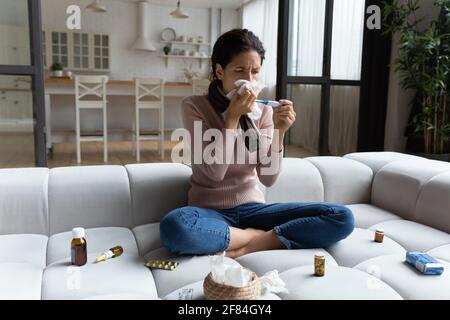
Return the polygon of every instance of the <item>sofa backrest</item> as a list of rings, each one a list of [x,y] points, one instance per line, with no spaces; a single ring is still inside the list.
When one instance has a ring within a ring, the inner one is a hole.
[[[50,169],[48,188],[49,206],[49,227],[50,235],[70,230],[74,227],[81,226],[87,228],[92,228],[105,226],[112,227],[132,227],[131,202],[129,179],[125,168],[121,166],[113,166],[106,165],[100,166],[67,167]]]
[[[152,164],[147,164],[127,165],[126,167],[129,177],[131,193],[133,225],[135,226],[152,223],[160,222],[165,215],[172,210],[179,207],[186,206],[188,201],[187,197],[189,186],[189,179],[192,173],[191,168],[185,165],[174,163],[156,163]]]
[[[446,232],[450,234],[450,172],[446,172],[437,175],[430,179],[423,187],[419,194],[413,217],[414,221],[428,225]]]
[[[170,163],[156,163],[121,166],[93,166],[58,168],[49,170],[45,168],[5,169],[0,170],[0,234],[28,233],[49,235],[70,230],[76,226],[93,227],[134,227],[147,224],[158,223],[170,210],[186,205],[191,168],[182,164]],[[282,171],[276,183],[271,188],[263,188],[267,202],[323,201],[344,204],[370,203],[407,219],[420,222],[450,233],[450,163],[421,159],[394,160],[382,166],[376,165],[376,170],[361,162],[350,158],[328,157],[315,157],[307,159],[284,158]]]
[[[324,191],[324,201],[342,204],[346,205],[350,204],[365,203],[370,203],[373,174],[372,170],[366,165],[354,160],[338,157],[325,157],[324,156],[307,158],[306,160],[313,164],[319,171],[322,179]]]
[[[374,178],[372,193],[372,204],[409,220],[413,220],[415,216],[416,205],[420,194],[425,185],[436,176],[445,172],[450,171],[450,163],[421,159],[419,160],[409,160],[397,161],[387,164],[378,171]]]
[[[20,233],[25,234],[48,234],[48,201],[47,192],[48,176],[49,170],[45,168],[22,168],[18,169],[0,169],[0,234],[16,234]]]
[[[269,203],[279,202],[284,203],[288,202],[309,201],[318,201],[320,202],[324,200],[324,191],[322,179],[319,170],[310,162],[306,160],[298,158],[284,158],[282,165],[282,170],[277,180],[274,185],[268,188],[264,188],[266,201]]]

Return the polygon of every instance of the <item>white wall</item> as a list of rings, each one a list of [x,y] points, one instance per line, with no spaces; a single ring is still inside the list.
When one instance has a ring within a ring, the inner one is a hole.
[[[240,17],[240,12],[235,9],[230,9],[222,8],[221,11],[221,20],[220,33],[222,34],[241,25]]]
[[[211,42],[210,54],[214,42],[221,31],[238,27],[238,12],[233,9],[185,8],[190,14],[190,19],[173,19],[169,13],[174,10],[176,6],[162,6],[149,3],[149,36],[158,52],[151,52],[137,51],[130,49],[136,39],[138,30],[138,13],[137,4],[124,1],[105,1],[108,13],[94,13],[83,10],[92,0],[42,0],[42,19],[43,29],[56,29],[65,30],[67,16],[66,12],[67,5],[76,4],[82,8],[81,19],[81,30],[89,32],[104,32],[110,34],[111,51],[111,79],[131,79],[135,77],[161,77],[169,81],[184,81],[183,69],[187,64],[192,62],[194,68],[200,69],[200,60],[171,59],[167,68],[164,59],[159,57],[165,44],[160,43],[160,32],[167,27],[175,28],[177,35],[196,36],[203,36],[206,42]],[[52,129],[57,130],[74,129],[74,97],[52,97]],[[108,125],[111,129],[116,128],[120,129],[131,128],[132,114],[132,109],[123,106],[131,106],[134,101],[132,97],[109,98],[108,112],[109,116]],[[166,118],[165,125],[167,129],[174,129],[182,126],[180,109],[181,98],[166,98]],[[100,128],[100,117],[92,113],[81,117],[85,129]],[[149,115],[144,121],[143,128],[156,129],[156,121],[152,121]],[[207,77],[209,70],[209,63],[203,63],[202,77]],[[210,13],[215,10],[220,14],[216,18]]]
[[[81,19],[81,31],[109,33],[111,37],[111,79],[130,79],[136,76],[146,76],[165,77],[167,81],[181,81],[183,77],[182,69],[186,66],[182,59],[170,60],[167,70],[164,61],[159,55],[162,51],[164,44],[160,43],[160,35],[162,30],[167,27],[175,29],[177,35],[202,36],[206,41],[210,41],[210,10],[206,8],[187,8],[190,15],[190,19],[174,19],[169,14],[175,7],[149,4],[149,37],[157,49],[157,52],[149,52],[130,49],[137,37],[138,27],[138,4],[124,1],[105,1],[108,13],[93,13],[83,9],[91,0],[78,1],[68,0],[42,0],[42,23],[44,29],[66,30],[66,20],[68,16],[65,12],[68,5],[76,3],[82,8]],[[195,61],[194,67],[201,68],[198,60],[185,60],[190,62]],[[202,70],[205,77],[208,69],[205,63]]]
[[[406,91],[401,88],[399,76],[394,70],[396,68],[392,68],[390,74],[387,113],[385,132],[385,151],[391,151],[404,152],[405,150],[407,138],[404,135],[411,109],[411,100],[413,99],[415,92],[411,90]],[[425,23],[430,20],[436,19],[440,11],[433,6],[434,1],[428,0],[421,0],[420,3],[421,9],[419,15],[425,18],[424,24]],[[391,64],[393,64],[398,56],[398,38],[396,35],[393,39],[391,58]]]

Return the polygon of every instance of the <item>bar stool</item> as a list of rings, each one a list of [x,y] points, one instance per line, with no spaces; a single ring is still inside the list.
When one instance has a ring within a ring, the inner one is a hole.
[[[161,157],[161,160],[164,160],[164,87],[165,83],[164,79],[156,78],[135,78],[135,118],[133,124],[133,156],[135,153],[137,162],[140,162],[140,141],[146,140],[155,141],[159,141],[159,153]],[[159,129],[157,134],[151,132],[149,133],[142,132],[140,125],[141,110],[159,110],[158,115]]]
[[[107,119],[106,107],[107,103],[106,96],[106,84],[108,81],[108,76],[91,76],[85,75],[81,76],[77,75],[75,78],[75,95],[76,117],[76,136],[77,158],[78,165],[81,163],[81,141],[104,141],[104,162],[107,163],[108,159],[108,152]],[[85,135],[81,136],[80,121],[80,111],[83,109],[99,109],[103,111],[103,134],[101,137],[93,135]],[[89,95],[89,99],[85,97]],[[97,97],[95,100],[93,96]]]
[[[192,95],[203,95],[208,93],[208,89],[210,84],[210,81],[207,79],[193,79],[192,82]]]

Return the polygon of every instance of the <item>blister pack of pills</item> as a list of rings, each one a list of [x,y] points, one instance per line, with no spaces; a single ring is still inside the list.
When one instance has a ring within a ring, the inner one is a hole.
[[[160,260],[152,259],[148,261],[147,261],[145,265],[146,266],[153,269],[159,269],[171,271],[175,269],[179,264],[178,262],[166,260]]]

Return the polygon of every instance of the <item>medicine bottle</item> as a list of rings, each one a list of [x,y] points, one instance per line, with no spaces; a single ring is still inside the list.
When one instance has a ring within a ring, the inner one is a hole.
[[[375,242],[382,243],[384,239],[384,230],[382,229],[376,229],[374,240]]]
[[[85,237],[85,232],[84,228],[75,228],[72,230],[72,234],[73,238],[71,242],[71,259],[72,265],[78,266],[82,266],[86,264],[87,260],[87,243]]]
[[[314,262],[314,266],[315,276],[321,277],[325,275],[325,255],[321,252],[317,252],[315,253]]]

